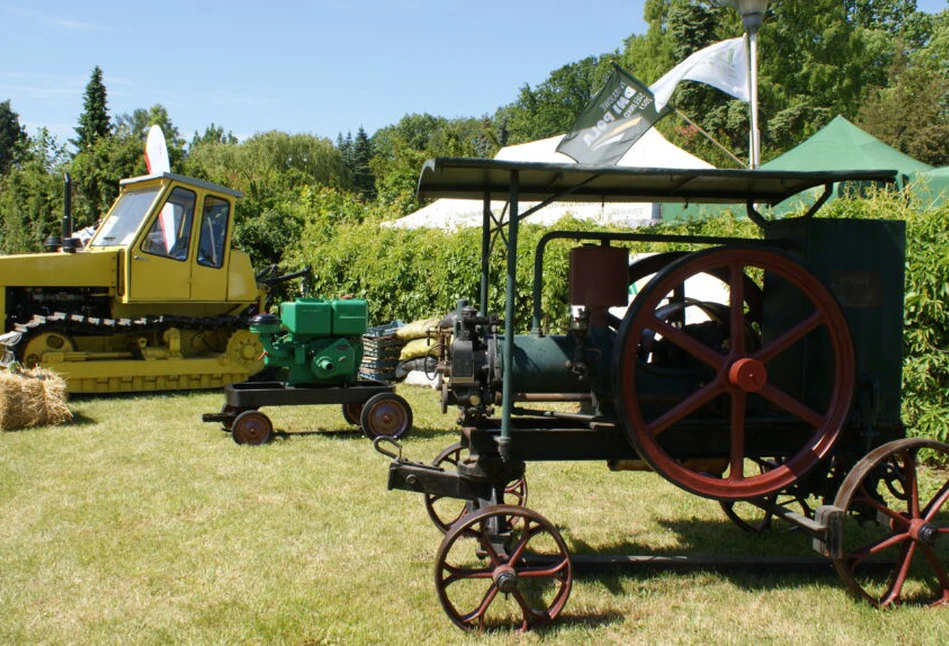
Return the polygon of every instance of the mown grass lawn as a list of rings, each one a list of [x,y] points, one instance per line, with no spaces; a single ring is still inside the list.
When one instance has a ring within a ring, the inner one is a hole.
[[[772,570],[684,571],[629,569],[577,574],[569,604],[555,625],[523,636],[508,632],[468,636],[452,626],[437,601],[433,580],[434,557],[442,535],[429,521],[418,494],[386,490],[387,460],[344,423],[337,406],[266,409],[281,432],[273,443],[259,447],[238,446],[215,424],[201,423],[200,414],[219,410],[224,396],[217,392],[73,399],[74,423],[66,426],[0,433],[0,644],[471,644],[621,644],[652,643],[939,644],[949,635],[949,609],[900,608],[882,612],[850,599],[831,567]],[[781,528],[765,535],[748,535],[727,521],[716,503],[687,495],[651,473],[611,473],[603,463],[530,463],[530,506],[558,525],[573,553],[732,555],[811,555],[807,537]],[[427,461],[456,439],[451,415],[441,415],[433,390],[399,388],[415,409],[416,428],[403,444],[406,457]]]

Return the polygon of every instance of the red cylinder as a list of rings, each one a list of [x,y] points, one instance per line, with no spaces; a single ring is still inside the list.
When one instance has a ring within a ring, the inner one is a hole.
[[[629,262],[628,250],[622,247],[594,246],[590,245],[570,249],[570,304],[591,308],[606,308],[616,306],[625,306],[628,302]]]

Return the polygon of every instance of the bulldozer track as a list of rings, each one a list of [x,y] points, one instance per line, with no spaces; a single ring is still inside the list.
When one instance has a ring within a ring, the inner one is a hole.
[[[21,338],[7,347],[12,349],[22,344],[28,336],[45,330],[63,332],[77,336],[87,336],[103,333],[123,333],[150,332],[174,327],[185,330],[206,330],[247,329],[249,318],[229,316],[215,317],[159,316],[150,316],[132,319],[128,318],[105,318],[88,316],[75,313],[55,312],[49,315],[36,315],[28,322],[15,324],[14,331],[20,334]]]

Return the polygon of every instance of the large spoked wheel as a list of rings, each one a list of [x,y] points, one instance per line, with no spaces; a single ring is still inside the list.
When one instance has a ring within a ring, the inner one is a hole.
[[[413,414],[410,406],[406,400],[400,396],[393,393],[379,393],[370,398],[363,406],[360,416],[360,424],[365,435],[370,439],[374,439],[380,436],[396,439],[402,437],[412,428]]]
[[[670,251],[646,256],[632,262],[629,267],[629,282],[631,294],[637,282],[654,275],[674,262],[680,260],[689,253],[682,251]],[[761,290],[751,277],[743,275],[743,295],[746,307],[746,315],[749,322],[760,322],[761,318],[763,295]],[[709,275],[728,285],[732,277],[726,268],[712,268]]]
[[[855,383],[853,350],[847,324],[832,294],[818,279],[785,255],[759,248],[738,246],[710,249],[685,256],[657,273],[632,304],[619,330],[619,346],[614,365],[615,387],[626,434],[634,447],[654,469],[676,485],[699,495],[726,501],[761,498],[790,487],[829,454],[850,408]],[[729,295],[724,339],[712,340],[666,317],[669,301],[685,291],[685,281],[699,274],[722,275],[728,275]],[[804,306],[799,319],[773,338],[754,343],[748,338],[750,307],[746,298],[747,276],[763,273],[794,288]],[[828,397],[819,411],[770,382],[767,365],[784,354],[795,357],[812,337],[827,347]],[[640,369],[650,369],[651,355],[644,353],[640,340],[657,336],[679,356],[684,356],[697,366],[694,390],[655,405],[639,387]],[[805,430],[799,447],[774,468],[759,472],[746,449],[746,428],[759,407],[766,406]],[[690,466],[690,462],[677,458],[675,442],[667,439],[670,429],[690,426],[714,433],[728,432],[722,452],[728,465],[724,473],[709,473]],[[721,430],[719,422],[727,419],[728,429]],[[706,410],[716,406],[714,414]]]
[[[807,500],[807,496],[794,485],[790,490],[768,495],[763,500],[763,506],[757,505],[750,501],[720,501],[720,506],[727,517],[738,527],[744,531],[755,533],[761,533],[772,529],[774,514],[771,508],[778,507],[789,509],[802,513],[805,517],[812,518],[814,513]],[[776,467],[780,460],[762,459],[757,461],[759,470],[763,473]],[[796,529],[797,525],[791,525],[789,529]]]
[[[273,434],[273,425],[270,419],[264,414],[256,410],[248,410],[237,415],[231,427],[232,439],[238,444],[260,445],[271,441]]]
[[[435,571],[435,584],[440,602],[453,623],[465,630],[483,630],[493,628],[514,628],[525,631],[547,624],[561,612],[569,596],[572,584],[572,565],[566,545],[558,530],[541,515],[527,508],[499,505],[483,508],[464,517],[447,532],[437,553]]]
[[[944,460],[949,458],[949,445],[930,440],[913,438],[894,441],[879,447],[866,456],[851,470],[838,492],[834,505],[846,511],[842,533],[843,555],[834,559],[834,565],[845,584],[854,595],[880,607],[904,603],[922,605],[949,605],[949,481],[944,472],[939,479],[925,473],[920,464],[920,451],[927,450],[940,454]]]
[[[470,510],[468,504],[453,498],[426,493],[424,497],[424,504],[429,517],[437,528],[444,533]],[[524,507],[527,501],[528,489],[526,478],[522,477],[508,484],[503,491],[503,504],[511,506]],[[461,443],[455,443],[446,448],[437,455],[432,464],[444,469],[457,466],[465,449]],[[517,518],[511,521],[516,522]]]

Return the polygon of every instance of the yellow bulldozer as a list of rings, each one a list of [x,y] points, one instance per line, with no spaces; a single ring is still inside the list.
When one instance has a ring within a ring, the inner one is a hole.
[[[85,244],[71,234],[68,198],[62,236],[46,241],[51,252],[0,257],[0,311],[3,315],[2,364],[40,365],[64,375],[72,393],[101,393],[212,388],[243,381],[263,369],[261,341],[247,329],[247,318],[264,310],[269,285],[256,277],[248,255],[231,247],[236,191],[204,181],[164,171],[121,181],[119,196]]]

